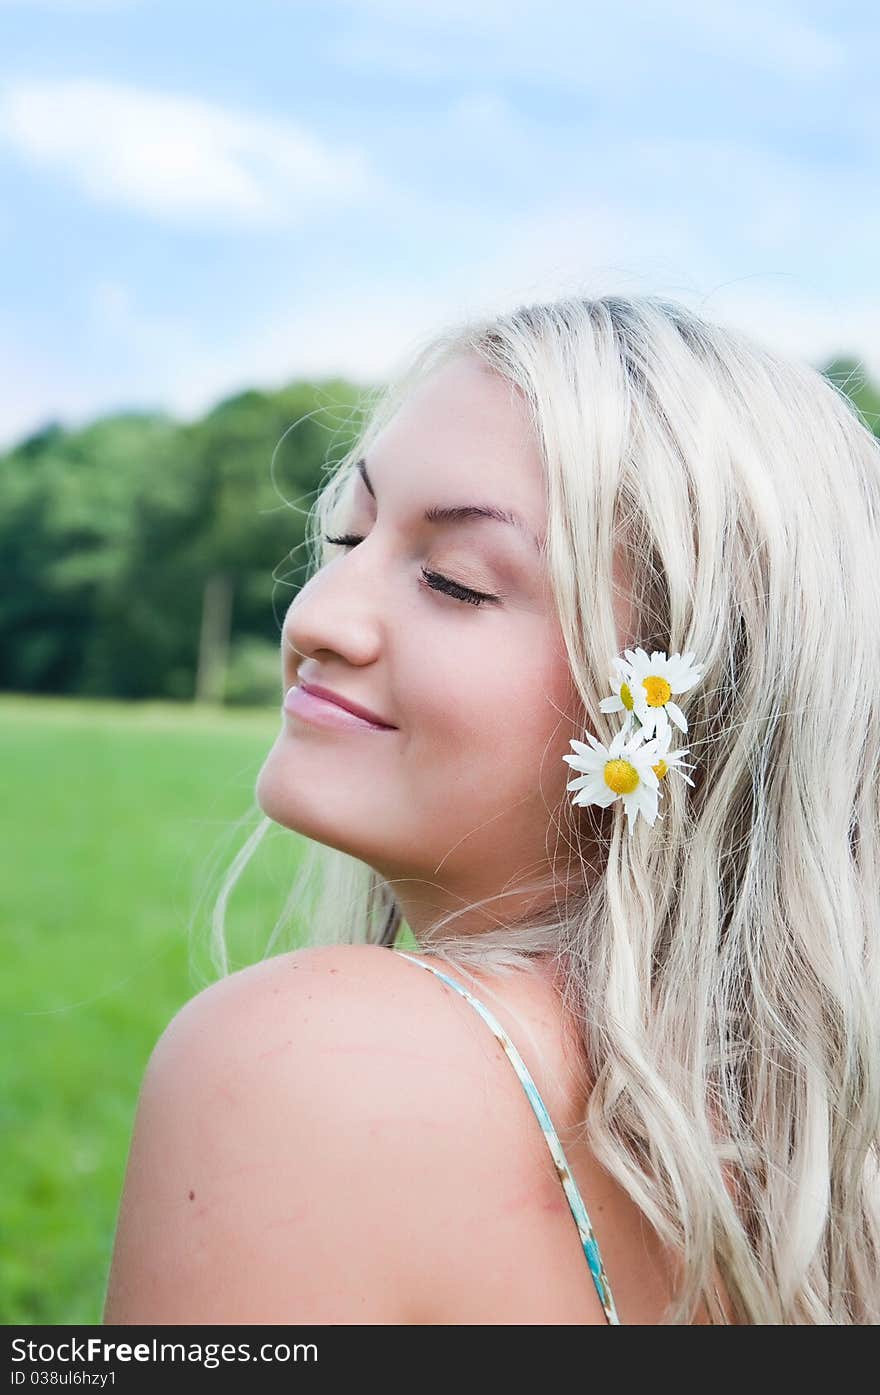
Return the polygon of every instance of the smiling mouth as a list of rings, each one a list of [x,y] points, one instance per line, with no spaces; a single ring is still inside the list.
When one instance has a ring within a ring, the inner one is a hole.
[[[284,697],[283,711],[296,718],[300,718],[311,724],[344,731],[358,730],[380,732],[392,731],[396,728],[370,721],[327,699],[316,695],[301,684],[290,687]]]
[[[304,680],[300,676],[298,685],[306,692],[317,698],[327,701],[353,713],[367,722],[378,727],[387,728],[393,725],[387,722],[378,714],[366,707],[330,689],[318,684],[314,684]]]

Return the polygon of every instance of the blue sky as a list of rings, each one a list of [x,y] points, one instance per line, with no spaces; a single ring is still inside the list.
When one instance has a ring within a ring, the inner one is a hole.
[[[570,291],[664,293],[751,332],[768,345],[815,363],[847,350],[880,379],[880,101],[876,73],[880,15],[875,5],[672,0],[626,5],[486,0],[0,0],[0,448],[52,418],[76,425],[108,410],[159,407],[188,418],[245,385],[277,386],[296,376],[342,373],[367,383],[395,370],[431,332],[460,318]]]

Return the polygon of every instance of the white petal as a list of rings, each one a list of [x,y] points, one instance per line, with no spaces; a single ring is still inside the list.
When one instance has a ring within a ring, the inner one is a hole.
[[[670,700],[665,705],[665,709],[667,713],[681,730],[686,733],[688,729],[687,721],[683,713],[677,705]]]
[[[640,646],[633,651],[629,649],[624,651],[627,658],[632,666],[634,673],[640,676],[650,667],[650,660],[646,652]]]
[[[579,768],[595,768],[596,764],[604,759],[603,754],[588,750],[582,753],[565,753],[562,758],[566,763]]]
[[[658,803],[656,795],[644,788],[636,792],[638,799],[638,806],[646,820],[652,825],[657,815]]]
[[[606,787],[604,791],[600,790],[592,791],[585,790],[574,796],[572,803],[581,806],[592,804],[605,808],[618,797],[615,793]]]
[[[589,745],[574,738],[570,739],[570,745],[580,754],[588,757],[592,756],[601,745],[588,733]]]
[[[674,680],[671,684],[675,693],[687,691],[700,681],[703,676],[705,665],[692,663],[693,651],[688,651],[688,654],[684,656],[677,662],[674,675]]]
[[[585,765],[573,765],[569,768],[573,774],[578,776],[582,775],[588,778],[595,776],[597,772],[595,768],[592,769]]]
[[[594,801],[599,807],[606,808],[610,806],[619,796],[613,791],[606,788],[606,792],[595,796]]]

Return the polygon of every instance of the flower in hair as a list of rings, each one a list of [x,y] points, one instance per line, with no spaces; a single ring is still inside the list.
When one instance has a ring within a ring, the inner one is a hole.
[[[655,736],[654,740],[657,746],[657,754],[659,758],[652,768],[660,781],[664,780],[669,770],[674,769],[678,771],[686,782],[694,788],[694,781],[683,771],[694,768],[693,764],[688,764],[683,761],[683,757],[689,753],[689,748],[680,748],[673,752],[669,750],[672,737],[672,728],[667,724],[665,731],[662,735]]]
[[[576,792],[571,800],[574,805],[596,804],[605,809],[618,797],[623,801],[631,836],[639,812],[652,827],[658,816],[658,800],[662,782],[670,769],[676,769],[691,786],[695,784],[684,771],[693,768],[682,761],[689,748],[670,751],[672,732],[666,710],[683,732],[687,732],[687,721],[677,705],[669,701],[671,694],[689,690],[702,676],[703,666],[693,664],[693,651],[669,658],[660,650],[649,656],[641,649],[625,651],[628,660],[618,658],[613,661],[622,677],[611,680],[616,694],[601,701],[601,710],[626,712],[623,724],[607,747],[587,732],[588,745],[573,739],[569,741],[576,754],[565,754],[562,759],[581,774],[565,787]]]
[[[626,658],[615,658],[613,662],[620,676],[610,678],[614,695],[599,702],[603,712],[626,711],[624,730],[631,730],[636,716],[647,738],[668,732],[670,718],[682,732],[687,732],[687,723],[682,711],[671,699],[673,694],[686,692],[698,683],[703,675],[704,665],[693,663],[694,651],[688,651],[683,655],[676,653],[669,657],[662,651],[654,651],[650,657],[642,648],[624,650]]]
[[[566,789],[577,791],[571,800],[574,805],[596,804],[605,809],[618,798],[622,800],[628,820],[630,835],[638,813],[652,826],[658,816],[657,810],[660,781],[654,769],[659,757],[659,738],[645,741],[645,731],[641,727],[631,736],[626,725],[617,732],[608,746],[603,745],[590,732],[585,733],[590,746],[571,738],[575,754],[565,754],[563,758],[572,768],[584,773],[567,783]]]

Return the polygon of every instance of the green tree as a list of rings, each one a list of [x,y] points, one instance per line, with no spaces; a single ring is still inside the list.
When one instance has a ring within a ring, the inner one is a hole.
[[[113,582],[127,549],[139,485],[156,453],[165,449],[176,428],[169,418],[160,415],[128,413],[105,417],[80,431],[67,431],[56,423],[27,439],[0,460],[0,685],[8,689],[55,692],[77,690],[100,596]]]
[[[84,665],[83,690],[136,697],[155,695],[179,699],[220,700],[224,694],[227,663],[234,644],[260,639],[277,647],[281,614],[302,582],[304,521],[322,477],[349,445],[363,394],[345,382],[335,381],[319,385],[296,384],[274,395],[248,391],[221,403],[200,421],[178,427],[143,475],[127,541],[112,583],[99,598]]]

